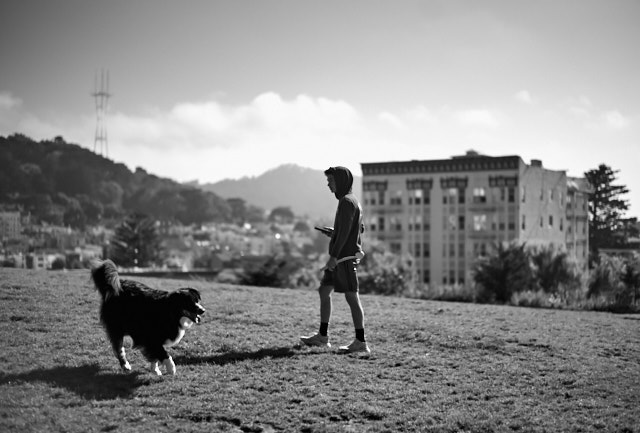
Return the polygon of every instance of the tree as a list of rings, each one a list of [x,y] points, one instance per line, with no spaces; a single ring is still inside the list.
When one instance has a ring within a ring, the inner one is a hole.
[[[558,250],[552,244],[531,249],[530,253],[536,285],[546,293],[557,294],[561,286],[576,286],[579,282],[579,277],[570,264],[566,251]]]
[[[593,257],[597,257],[600,248],[618,248],[623,247],[628,243],[627,231],[630,220],[623,217],[628,208],[628,201],[620,197],[630,191],[626,186],[615,184],[619,170],[615,170],[604,164],[600,164],[597,169],[588,170],[585,175],[593,190],[589,200],[589,239],[590,249]]]
[[[144,267],[149,266],[155,263],[159,256],[159,247],[160,241],[158,237],[154,220],[143,214],[135,213],[126,218],[116,229],[114,237],[111,242],[113,246],[113,259],[116,264],[126,267]]]
[[[226,200],[230,208],[231,215],[231,219],[236,225],[242,226],[247,220],[247,210],[246,201],[241,198],[229,198]]]
[[[287,223],[291,223],[295,218],[294,214],[290,207],[286,206],[281,206],[273,209],[270,214],[268,219],[270,222]]]
[[[529,255],[524,244],[513,243],[506,245],[499,242],[495,247],[495,251],[487,256],[480,257],[473,267],[473,278],[481,289],[479,296],[480,301],[495,301],[504,303],[509,302],[514,292],[530,290],[534,284],[534,278]]]

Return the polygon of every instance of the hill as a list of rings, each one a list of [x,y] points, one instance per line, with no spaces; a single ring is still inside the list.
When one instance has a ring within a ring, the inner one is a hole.
[[[202,189],[213,192],[218,195],[225,198],[242,198],[247,202],[265,209],[271,209],[282,206],[289,207],[297,215],[332,222],[336,207],[336,199],[328,189],[326,178],[322,170],[301,167],[294,164],[285,164],[270,170],[259,176],[251,177],[245,177],[236,180],[228,179],[213,183],[199,185]],[[354,193],[361,198],[361,177],[354,176]]]
[[[23,135],[16,134],[8,137],[0,137],[0,204],[19,207],[36,219],[52,224],[80,228],[87,224],[95,224],[107,219],[119,219],[123,214],[137,212],[149,215],[157,219],[178,221],[187,224],[215,221],[227,221],[232,217],[228,202],[212,192],[207,192],[147,173],[143,168],[137,168],[134,173],[124,165],[105,158],[75,144],[67,143],[60,136],[54,139],[37,142]]]
[[[426,301],[363,294],[371,355],[339,355],[335,351],[299,347],[299,335],[317,330],[318,304],[316,291],[221,285],[203,281],[182,281],[139,278],[148,285],[168,290],[189,285],[201,291],[205,313],[203,323],[190,329],[178,345],[169,349],[178,369],[178,375],[157,377],[146,370],[147,366],[139,351],[125,344],[134,372],[122,374],[98,319],[99,299],[85,271],[49,272],[0,268],[0,345],[0,432],[209,432],[214,431],[293,432],[638,432],[640,397],[640,323],[637,316]],[[336,299],[330,330],[334,347],[354,338],[347,302]]]

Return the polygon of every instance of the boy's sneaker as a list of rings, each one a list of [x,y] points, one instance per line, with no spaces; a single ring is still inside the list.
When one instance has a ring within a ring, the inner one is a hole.
[[[307,346],[312,346],[331,347],[328,336],[323,336],[318,333],[311,336],[303,336],[299,339]]]
[[[370,350],[366,342],[363,342],[355,338],[352,343],[346,346],[340,346],[338,351],[345,353],[352,353],[361,352],[370,353]]]

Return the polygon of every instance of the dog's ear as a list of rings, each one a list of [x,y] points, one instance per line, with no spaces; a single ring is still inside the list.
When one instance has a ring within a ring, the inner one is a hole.
[[[190,297],[198,302],[201,300],[201,296],[198,290],[191,288],[181,288],[177,291],[187,294]]]
[[[201,300],[201,296],[198,290],[191,288],[188,289],[188,290],[192,297],[194,297],[198,302]]]

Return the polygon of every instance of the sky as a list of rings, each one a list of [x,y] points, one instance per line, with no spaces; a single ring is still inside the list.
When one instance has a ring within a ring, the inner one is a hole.
[[[539,158],[547,168],[578,177],[603,163],[619,171],[617,182],[630,188],[628,216],[640,216],[640,24],[639,0],[384,0],[262,0],[184,0],[179,2],[164,0],[1,0],[0,5],[0,136],[22,133],[38,141],[62,136],[65,140],[102,153],[115,161],[181,182],[207,183],[258,175],[285,163],[320,169],[342,164],[360,176],[360,163],[390,161],[444,159],[473,150],[489,156],[519,155],[526,162]],[[109,145],[95,147],[96,113],[95,92],[108,71],[110,98],[104,121]]]

